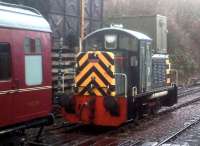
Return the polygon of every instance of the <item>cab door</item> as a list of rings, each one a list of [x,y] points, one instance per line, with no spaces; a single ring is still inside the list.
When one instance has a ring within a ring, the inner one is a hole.
[[[145,54],[146,58],[146,89],[147,91],[151,90],[151,86],[152,76],[152,56],[151,58],[152,54],[151,48],[150,45],[151,47],[151,42],[147,41],[149,42],[146,42],[146,50],[145,48],[146,52]]]
[[[151,72],[152,72],[151,68],[152,64],[151,53],[150,42],[146,41],[141,41],[140,44],[140,90],[141,92],[145,92],[151,89]]]
[[[13,115],[12,108],[12,103],[13,93],[15,92],[14,87],[13,79],[12,58],[12,44],[11,31],[9,30],[4,29],[0,29],[0,127],[6,126],[12,123],[12,113]]]

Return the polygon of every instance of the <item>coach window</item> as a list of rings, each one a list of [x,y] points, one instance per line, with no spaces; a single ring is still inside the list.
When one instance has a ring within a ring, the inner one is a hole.
[[[11,60],[10,45],[7,43],[0,43],[0,81],[9,80],[11,77]]]
[[[30,38],[25,38],[24,44],[25,58],[25,80],[27,85],[31,86],[38,85],[42,84],[43,77],[42,64],[42,53],[41,55],[42,49],[41,40],[38,38],[34,39]]]

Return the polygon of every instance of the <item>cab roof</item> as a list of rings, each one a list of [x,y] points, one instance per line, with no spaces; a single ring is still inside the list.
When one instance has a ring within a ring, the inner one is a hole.
[[[8,3],[0,2],[0,27],[12,28],[23,29],[31,30],[48,32],[52,32],[49,24],[45,18],[41,15],[39,11],[33,8],[21,5],[10,4]]]
[[[123,32],[134,37],[139,40],[143,40],[152,41],[152,39],[146,35],[142,33],[135,31],[123,28],[117,27],[109,27],[105,28],[102,28],[95,31],[89,34],[85,37],[85,39],[97,33],[105,31],[121,32]]]

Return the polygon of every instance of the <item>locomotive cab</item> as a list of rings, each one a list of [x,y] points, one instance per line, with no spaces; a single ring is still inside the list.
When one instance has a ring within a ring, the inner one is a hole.
[[[112,52],[115,56],[115,67],[116,89],[116,94],[119,95],[131,96],[135,94],[139,94],[151,90],[152,63],[152,59],[151,58],[152,54],[151,45],[152,39],[147,36],[141,33],[129,30],[113,27],[115,28],[110,28],[101,30],[101,32],[96,32],[86,37],[83,47],[85,52],[94,50],[99,51]]]
[[[167,85],[164,77],[162,81],[164,84],[156,88],[154,84],[153,77],[154,77],[152,68],[156,65],[151,61],[154,59],[152,53],[152,39],[142,33],[122,28],[115,27],[103,28],[95,31],[85,37],[83,44],[83,50],[77,56],[76,62],[75,85],[75,94],[66,98],[63,112],[66,119],[73,123],[81,122],[85,124],[90,124],[106,126],[118,126],[127,121],[133,119],[137,119],[138,116],[142,116],[147,113],[148,114],[158,109],[160,105],[170,106],[177,102],[177,91],[176,86]],[[169,72],[168,67],[162,68],[162,72],[167,73]],[[167,66],[164,61],[162,65]]]

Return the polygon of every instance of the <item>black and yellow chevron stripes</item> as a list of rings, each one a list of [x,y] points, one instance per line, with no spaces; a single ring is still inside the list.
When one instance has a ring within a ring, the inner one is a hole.
[[[170,59],[166,59],[166,85],[171,85],[171,64],[169,60]]]
[[[114,74],[115,70],[114,61],[114,54],[110,52],[92,51],[88,52],[84,52],[80,53],[77,57],[77,66],[76,70],[75,83],[78,90],[77,94],[82,95],[88,95],[107,96],[115,96],[115,87],[116,83]]]

